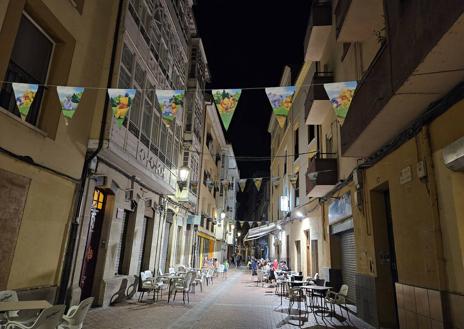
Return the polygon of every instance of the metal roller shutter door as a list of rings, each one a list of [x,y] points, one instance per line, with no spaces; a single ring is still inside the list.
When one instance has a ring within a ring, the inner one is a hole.
[[[343,283],[349,285],[348,294],[348,299],[352,302],[356,304],[356,253],[354,231],[350,230],[344,232],[340,234],[341,241],[342,255],[342,275]]]

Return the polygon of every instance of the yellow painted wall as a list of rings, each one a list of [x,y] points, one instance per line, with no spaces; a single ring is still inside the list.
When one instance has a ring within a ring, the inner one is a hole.
[[[31,178],[31,182],[27,197],[23,216],[19,232],[7,288],[14,289],[58,285],[61,269],[61,258],[63,254],[67,227],[70,211],[72,207],[75,185],[71,182],[42,170],[37,169],[16,160],[0,155],[0,168]]]
[[[79,13],[69,1],[53,0],[9,0],[0,2],[0,42],[3,46],[0,55],[0,77],[4,76],[7,68],[22,13],[26,12],[56,43],[50,67],[49,84],[94,87],[105,87],[109,70],[114,28],[116,22],[117,2],[112,0],[85,1],[83,13]],[[14,289],[53,286],[59,283],[62,263],[67,237],[67,226],[74,211],[73,207],[75,190],[75,184],[58,176],[0,154],[0,167],[14,173],[32,178],[26,202],[8,283],[8,288]],[[107,90],[86,90],[76,114],[67,126],[61,114],[55,88],[49,88],[43,101],[38,127],[33,127],[0,107],[0,146],[17,154],[29,156],[36,162],[76,178],[80,178],[92,124],[95,128],[94,135],[98,135]]]
[[[464,294],[464,259],[464,172],[454,172],[445,167],[443,161],[442,152],[443,148],[464,135],[464,101],[461,101],[452,107],[446,112],[434,121],[430,126],[430,139],[432,148],[434,164],[434,171],[436,178],[441,229],[443,240],[443,248],[446,267],[446,274],[448,291],[455,293]]]

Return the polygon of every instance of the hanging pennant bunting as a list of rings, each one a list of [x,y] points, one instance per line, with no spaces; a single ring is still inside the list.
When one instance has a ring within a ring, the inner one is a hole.
[[[38,84],[18,83],[12,83],[12,87],[14,92],[17,106],[22,120],[25,121],[28,115],[29,111],[38,89]]]
[[[260,189],[262,182],[262,178],[254,178],[253,180],[256,187],[259,192],[260,190]]]
[[[108,94],[110,98],[110,102],[113,112],[115,118],[119,127],[121,127],[129,111],[135,97],[136,91],[135,89],[112,89],[108,89]]]
[[[241,89],[222,89],[218,90],[213,90],[212,92],[215,103],[226,131],[228,130],[231,121],[237,105],[241,94]]]
[[[243,192],[246,186],[247,180],[248,179],[240,179],[239,182],[239,184],[241,192]]]
[[[273,109],[273,111],[280,126],[282,128],[284,127],[289,111],[292,105],[293,97],[295,90],[295,86],[287,86],[283,87],[279,87],[265,88],[266,93]]]
[[[161,108],[162,117],[163,121],[167,127],[170,127],[174,120],[180,121],[182,114],[183,105],[185,92],[184,90],[156,90],[156,95]]]
[[[340,124],[342,124],[347,114],[357,85],[357,81],[347,81],[349,82],[328,83],[323,85],[326,91],[333,107],[335,111],[337,118]]]
[[[61,86],[57,86],[57,92],[60,103],[65,120],[65,124],[68,125],[68,119],[72,119],[76,111],[81,100],[82,95],[84,91],[84,87],[75,87]]]

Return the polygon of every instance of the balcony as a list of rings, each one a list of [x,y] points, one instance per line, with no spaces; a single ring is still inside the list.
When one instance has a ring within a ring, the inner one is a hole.
[[[375,31],[380,31],[384,26],[383,0],[339,0],[335,9],[336,38],[338,42],[355,42],[364,41],[375,36]]]
[[[323,0],[314,0],[311,9],[310,17],[305,38],[305,61],[319,61],[322,57],[326,45],[329,38],[332,25],[332,14],[331,1]]]
[[[111,123],[109,137],[99,155],[109,163],[129,175],[139,177],[145,184],[161,194],[174,195],[176,191],[177,180],[176,169],[170,168],[160,160],[157,154],[157,148],[146,146],[150,145],[150,141],[146,139],[137,137],[125,126],[119,127],[114,118],[111,118]],[[97,141],[90,140],[89,143],[89,148],[95,148]]]
[[[408,2],[397,0],[385,1],[385,9],[389,24],[387,40],[363,77],[353,98],[349,111],[341,129],[341,144],[343,157],[367,157],[374,153],[392,140],[411,125],[430,105],[443,97],[464,79],[464,73],[461,69],[464,56],[464,1],[446,1],[446,5],[440,2],[429,0],[417,2]]]
[[[323,158],[316,154],[310,161],[306,175],[306,193],[308,197],[323,197],[334,188],[338,181],[338,167],[337,158]]]
[[[323,123],[328,113],[333,110],[332,105],[327,94],[323,85],[325,83],[329,83],[333,82],[333,74],[330,72],[315,72],[305,103],[305,110],[306,124],[311,125],[319,125]]]

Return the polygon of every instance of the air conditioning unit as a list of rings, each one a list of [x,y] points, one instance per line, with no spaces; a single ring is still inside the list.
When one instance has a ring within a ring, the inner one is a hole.
[[[464,137],[460,138],[447,146],[443,149],[443,159],[445,166],[451,170],[456,171],[464,171]]]

